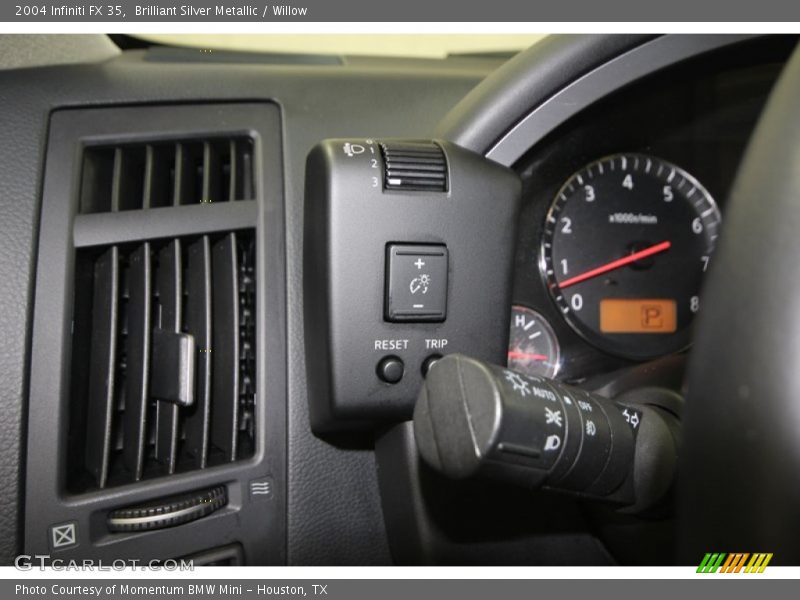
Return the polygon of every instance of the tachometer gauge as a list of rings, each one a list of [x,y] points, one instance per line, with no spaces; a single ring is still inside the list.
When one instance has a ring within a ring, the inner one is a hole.
[[[513,370],[528,375],[535,375],[553,377],[557,374],[560,364],[560,351],[558,341],[548,322],[537,312],[524,306],[514,305],[512,308],[507,366]]]
[[[691,320],[700,307],[699,290],[719,233],[720,215],[714,200],[698,181],[677,166],[651,156],[636,154],[618,154],[595,161],[570,177],[558,192],[547,215],[540,266],[553,299],[575,330],[591,343],[611,353],[637,359],[651,358],[681,349],[688,344]]]

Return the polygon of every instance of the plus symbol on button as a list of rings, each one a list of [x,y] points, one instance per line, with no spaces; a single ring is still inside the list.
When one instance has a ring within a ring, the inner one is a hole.
[[[421,269],[426,263],[420,258],[419,257],[415,263],[412,263],[419,269]]]

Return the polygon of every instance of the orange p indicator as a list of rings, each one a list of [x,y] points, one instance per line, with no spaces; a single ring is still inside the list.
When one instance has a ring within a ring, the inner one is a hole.
[[[602,299],[600,303],[600,330],[604,333],[631,334],[665,334],[674,333],[677,329],[677,312],[676,301],[669,299]]]

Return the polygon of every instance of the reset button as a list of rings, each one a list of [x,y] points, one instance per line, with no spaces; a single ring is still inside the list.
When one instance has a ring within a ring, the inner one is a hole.
[[[393,356],[387,356],[378,363],[376,371],[379,378],[386,383],[394,384],[398,382],[402,379],[404,372],[404,363],[399,357]]]

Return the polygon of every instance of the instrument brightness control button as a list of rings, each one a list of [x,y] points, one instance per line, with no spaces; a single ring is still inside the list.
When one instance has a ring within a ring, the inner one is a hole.
[[[401,322],[444,321],[446,316],[448,276],[448,252],[445,245],[424,245],[388,244],[386,256],[386,278],[384,316],[386,321]]]

